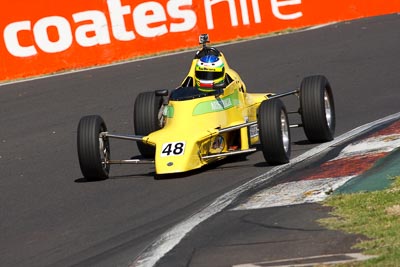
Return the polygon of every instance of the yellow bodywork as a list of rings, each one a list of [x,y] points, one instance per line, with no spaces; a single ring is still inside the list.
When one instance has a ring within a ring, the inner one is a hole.
[[[257,120],[257,109],[262,101],[268,99],[267,94],[247,94],[245,85],[237,73],[229,67],[222,53],[221,57],[225,64],[226,73],[232,80],[218,96],[213,95],[186,100],[170,100],[164,109],[165,123],[163,128],[144,137],[142,141],[156,147],[155,160],[156,174],[163,174],[183,172],[198,168],[212,161],[224,158],[224,156],[204,159],[202,157],[214,154],[219,154],[233,150],[245,150],[258,142],[257,128],[249,135],[249,127],[244,127],[234,131],[225,132],[220,134],[218,130]],[[194,77],[195,66],[198,59],[194,59],[187,77]]]

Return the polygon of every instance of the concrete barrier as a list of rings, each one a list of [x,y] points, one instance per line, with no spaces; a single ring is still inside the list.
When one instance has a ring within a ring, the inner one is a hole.
[[[157,0],[147,1],[119,0],[92,0],[82,1],[76,0],[64,1],[42,0],[35,1],[20,0],[18,1],[5,1],[0,10],[0,28],[2,35],[0,46],[0,81],[104,64],[149,54],[197,46],[199,33],[209,33],[211,40],[217,42],[260,35],[290,28],[297,28],[337,21],[341,21],[370,16],[400,12],[400,0],[323,0],[200,0]]]

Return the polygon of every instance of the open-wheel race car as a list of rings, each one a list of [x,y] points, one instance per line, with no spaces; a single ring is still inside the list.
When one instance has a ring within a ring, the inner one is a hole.
[[[140,93],[135,100],[133,117],[134,127],[134,134],[112,134],[107,131],[106,124],[100,116],[94,115],[82,117],[79,123],[77,137],[79,164],[84,177],[89,180],[108,179],[111,164],[154,164],[156,175],[180,173],[196,169],[215,161],[234,155],[249,153],[261,150],[267,163],[273,165],[289,163],[291,151],[291,142],[290,127],[303,127],[308,140],[313,143],[330,141],[334,138],[335,124],[335,112],[332,90],[327,78],[321,75],[310,76],[303,79],[299,88],[288,92],[279,94],[269,93],[248,93],[245,85],[237,72],[230,68],[224,55],[217,48],[208,46],[208,34],[201,34],[199,40],[201,48],[195,55],[188,73],[180,86],[173,90],[160,90]],[[142,157],[134,159],[111,159],[109,138],[135,141]],[[291,95],[298,95],[301,123],[289,125],[288,112],[280,98]]]

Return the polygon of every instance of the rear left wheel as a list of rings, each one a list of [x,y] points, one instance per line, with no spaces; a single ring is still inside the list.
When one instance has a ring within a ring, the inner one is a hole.
[[[303,126],[305,134],[310,142],[324,142],[333,140],[334,136],[336,122],[335,117],[335,111],[333,95],[331,87],[326,77],[319,75],[304,78],[300,87],[300,107]]]

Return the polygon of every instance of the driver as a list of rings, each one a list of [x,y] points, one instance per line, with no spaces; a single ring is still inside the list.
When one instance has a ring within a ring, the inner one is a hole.
[[[224,63],[218,56],[212,55],[205,55],[199,59],[196,65],[195,70],[195,85],[198,90],[204,92],[214,92],[217,85],[223,86],[225,79],[225,68]]]

